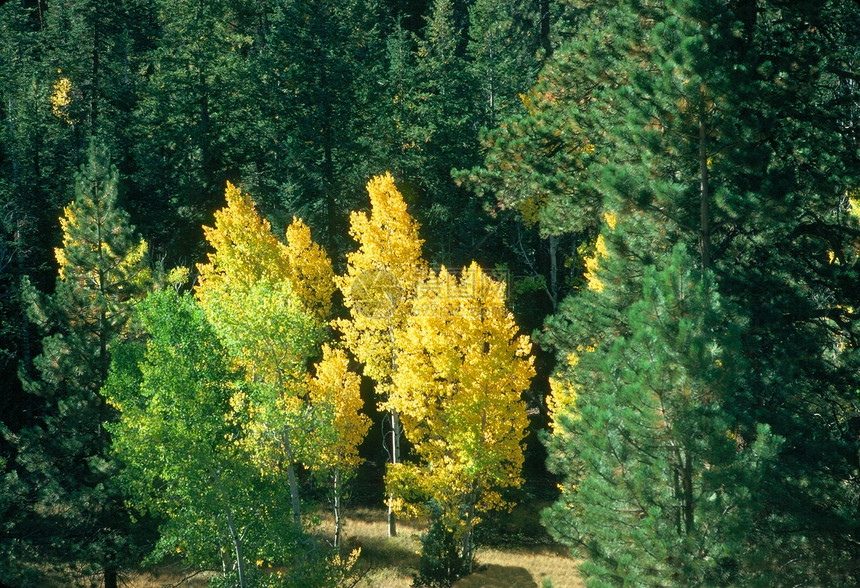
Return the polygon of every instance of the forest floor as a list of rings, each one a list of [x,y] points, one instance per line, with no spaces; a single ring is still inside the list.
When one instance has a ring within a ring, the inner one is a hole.
[[[576,561],[569,556],[566,548],[552,543],[537,527],[522,526],[516,512],[491,532],[494,545],[481,546],[477,551],[475,572],[454,584],[454,588],[579,588],[584,585],[580,578]],[[420,546],[420,535],[426,528],[420,521],[398,520],[398,537],[387,537],[386,513],[383,509],[362,507],[351,511],[346,518],[344,529],[344,548],[346,552],[356,548],[362,548],[355,570],[361,578],[354,588],[408,588],[412,586],[413,575],[418,569]],[[179,570],[167,568],[126,576],[122,585],[128,588],[161,588],[168,586],[205,588],[208,584],[208,573],[185,579]],[[325,518],[320,522],[325,526]]]
[[[583,586],[577,567],[578,562],[570,557],[567,549],[527,534],[516,532],[507,537],[498,537],[498,545],[478,547],[475,572],[454,584],[454,588],[542,588],[547,585],[556,588],[579,588]],[[425,529],[424,525],[414,521],[398,521],[398,537],[388,538],[387,533],[386,511],[379,509],[360,509],[349,516],[345,528],[346,546],[362,548],[358,566],[365,575],[356,588],[407,588],[412,585],[413,575],[418,569],[420,546],[420,535]],[[552,584],[543,584],[546,578]]]

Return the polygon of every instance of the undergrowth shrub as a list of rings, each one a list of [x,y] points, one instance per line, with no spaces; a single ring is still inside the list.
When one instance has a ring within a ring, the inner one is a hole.
[[[428,508],[429,512],[429,528],[421,537],[422,548],[418,572],[415,576],[414,586],[425,588],[446,588],[452,585],[454,581],[464,576],[470,568],[470,563],[462,555],[460,540],[454,530],[449,528],[442,519],[442,512],[437,503],[431,501]]]

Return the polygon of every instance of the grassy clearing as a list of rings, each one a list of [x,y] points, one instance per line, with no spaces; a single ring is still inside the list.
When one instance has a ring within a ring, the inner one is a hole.
[[[420,546],[419,536],[426,528],[420,521],[398,521],[398,537],[387,538],[386,512],[378,509],[359,509],[349,516],[345,525],[346,549],[362,547],[359,565],[365,574],[357,588],[408,588],[418,567]],[[505,542],[497,546],[480,548],[477,553],[477,564],[474,574],[457,582],[454,588],[540,588],[544,579],[551,580],[553,588],[580,588],[585,585],[580,580],[576,561],[569,557],[566,549],[545,543],[519,546]],[[519,518],[515,511],[513,521]]]
[[[542,588],[544,579],[551,581],[552,588],[582,588],[576,561],[567,555],[567,550],[531,533],[523,535],[523,520],[531,518],[528,514],[516,511],[494,531],[498,540],[497,545],[478,548],[475,573],[457,582],[453,588]],[[357,565],[362,578],[355,588],[410,588],[419,563],[420,535],[426,528],[422,521],[398,520],[398,537],[387,537],[386,511],[376,508],[359,508],[351,511],[344,524],[344,553],[360,547],[362,552]],[[169,586],[202,588],[207,586],[210,574],[200,574],[184,581],[185,575],[178,568],[167,566],[140,573],[127,575],[122,585],[128,588],[162,588]],[[321,535],[328,537],[332,530],[332,522],[323,514],[319,529]]]

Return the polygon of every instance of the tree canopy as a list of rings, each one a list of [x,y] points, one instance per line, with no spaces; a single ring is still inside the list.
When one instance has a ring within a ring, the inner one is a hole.
[[[517,500],[546,501],[542,524],[579,559],[588,585],[856,585],[858,580],[860,397],[858,255],[860,251],[860,5],[854,0],[386,0],[217,2],[146,0],[51,2],[0,2],[0,372],[6,385],[0,404],[0,582],[25,586],[49,583],[51,573],[100,575],[108,588],[147,552],[175,553],[197,566],[221,566],[224,583],[291,585],[288,568],[322,586],[344,581],[354,557],[329,551],[307,528],[321,508],[332,508],[335,542],[343,546],[343,516],[355,481],[393,513],[428,516],[419,582],[450,582],[470,565],[478,522]]]

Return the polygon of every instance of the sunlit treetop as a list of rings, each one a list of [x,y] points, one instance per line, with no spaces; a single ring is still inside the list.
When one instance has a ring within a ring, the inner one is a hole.
[[[287,281],[306,310],[322,321],[329,317],[334,286],[331,262],[323,248],[312,240],[309,228],[299,219],[295,219],[286,231],[287,244],[282,243],[273,235],[270,223],[258,213],[254,202],[248,194],[243,194],[240,189],[228,182],[225,196],[227,205],[215,213],[215,227],[204,227],[204,235],[214,251],[208,254],[209,263],[197,265],[200,273],[195,293],[205,308],[213,291],[242,293],[261,281],[272,285]]]
[[[208,297],[213,290],[226,288],[240,290],[246,289],[261,280],[273,284],[287,279],[289,274],[289,258],[285,246],[272,235],[270,223],[260,216],[249,194],[243,194],[239,188],[228,182],[225,195],[227,206],[215,212],[215,227],[204,226],[204,234],[209,244],[215,251],[208,253],[208,263],[197,265],[200,274],[195,294],[205,307]]]
[[[371,207],[370,215],[364,212],[352,212],[350,234],[359,244],[358,250],[347,254],[347,274],[335,279],[343,294],[345,306],[350,309],[351,320],[336,320],[335,325],[343,334],[347,346],[365,366],[365,373],[381,384],[391,378],[393,354],[393,332],[404,324],[410,314],[418,286],[428,275],[428,266],[422,255],[423,240],[419,237],[419,223],[408,213],[406,203],[398,190],[390,173],[372,178],[367,186]]]
[[[353,212],[350,216],[350,234],[359,244],[359,250],[347,254],[348,266],[348,276],[353,277],[368,269],[375,268],[384,268],[404,279],[403,287],[414,288],[415,282],[408,279],[420,277],[427,266],[422,257],[421,247],[425,241],[419,237],[419,223],[407,212],[407,205],[395,184],[391,173],[372,177],[367,186],[371,209],[370,215],[364,212]]]

